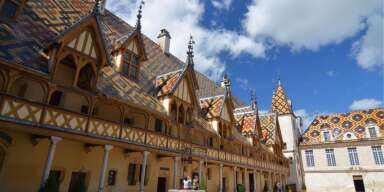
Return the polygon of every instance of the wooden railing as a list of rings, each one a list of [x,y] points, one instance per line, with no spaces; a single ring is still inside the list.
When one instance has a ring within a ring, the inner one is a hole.
[[[182,154],[189,150],[192,156],[210,160],[214,160],[251,167],[255,167],[261,169],[276,170],[274,171],[288,172],[288,167],[276,164],[258,161],[252,158],[231,153],[195,144],[155,132],[138,128],[133,128],[126,125],[89,116],[79,113],[73,112],[53,106],[36,103],[22,99],[7,95],[0,95],[0,119],[17,123],[33,124],[44,128],[68,131],[74,133],[78,133],[110,139],[114,139],[122,142],[139,145]]]

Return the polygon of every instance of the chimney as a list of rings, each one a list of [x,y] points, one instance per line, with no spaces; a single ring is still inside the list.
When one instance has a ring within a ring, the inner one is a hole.
[[[165,29],[161,29],[160,33],[157,37],[158,39],[158,43],[161,48],[165,54],[169,54],[170,42],[171,36],[170,38],[169,32]]]

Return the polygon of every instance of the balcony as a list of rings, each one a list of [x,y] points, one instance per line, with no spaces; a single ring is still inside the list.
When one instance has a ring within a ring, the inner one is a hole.
[[[52,130],[63,131],[74,134],[79,134],[84,136],[95,137],[101,139],[112,140],[128,144],[133,144],[164,151],[178,153],[181,155],[186,155],[186,150],[193,157],[216,161],[220,161],[235,164],[263,169],[288,172],[288,167],[275,164],[257,161],[247,156],[242,156],[200,145],[195,144],[156,132],[143,129],[130,127],[122,123],[118,123],[70,111],[53,106],[37,103],[7,95],[0,95],[0,120],[30,126],[38,127]]]

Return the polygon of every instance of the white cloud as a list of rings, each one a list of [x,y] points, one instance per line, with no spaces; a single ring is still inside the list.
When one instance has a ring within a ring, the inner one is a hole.
[[[232,2],[232,0],[212,0],[211,2],[214,7],[218,9],[224,9],[228,10],[229,9]]]
[[[333,43],[339,43],[347,38],[355,35],[365,27],[364,19],[380,11],[382,0],[314,0],[309,1],[305,0],[254,0],[248,8],[248,12],[246,14],[246,18],[243,23],[246,30],[252,37],[265,37],[273,39],[278,44],[287,45],[295,50],[306,49],[316,50],[322,46]]]
[[[382,106],[383,102],[375,99],[360,99],[362,100],[357,100],[353,101],[353,103],[349,106],[350,110],[360,110],[376,108]]]
[[[384,31],[384,20],[382,15],[376,15],[369,18],[367,24],[368,22],[368,30],[364,37],[358,41],[354,43],[353,49],[357,62],[362,68],[370,70],[376,67],[382,68],[384,65],[384,51],[383,47],[384,41],[383,37]]]
[[[242,53],[247,53],[255,57],[263,57],[265,49],[262,43],[259,43],[248,37],[233,31],[223,30],[214,30],[208,29],[200,25],[199,22],[202,18],[204,11],[204,4],[197,0],[147,0],[143,8],[142,29],[144,34],[155,40],[161,28],[165,28],[169,31],[172,39],[170,49],[171,53],[182,59],[186,58],[186,51],[189,35],[192,34],[196,42],[195,49],[195,63],[196,69],[206,74],[215,80],[219,80],[225,68],[225,63],[220,59],[219,54],[223,52],[228,52],[231,56],[235,57]],[[138,4],[138,0],[107,0],[107,8],[121,17],[131,24],[135,24]]]

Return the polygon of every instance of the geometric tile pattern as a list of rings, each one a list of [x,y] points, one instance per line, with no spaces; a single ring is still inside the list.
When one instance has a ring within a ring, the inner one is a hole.
[[[223,95],[218,95],[220,96],[216,96],[205,98],[200,99],[200,106],[203,112],[203,115],[207,118],[219,117],[221,116],[221,112],[224,105],[225,96]]]
[[[359,139],[365,138],[367,125],[372,123],[378,126],[380,131],[381,135],[384,135],[384,108],[376,108],[378,109],[373,109],[334,114],[326,115],[320,115],[315,117],[315,118],[304,133],[303,136],[302,144],[316,144],[322,142],[321,131],[326,129],[331,133],[335,141],[342,141],[344,138],[344,134],[348,132],[352,133]]]
[[[264,114],[259,116],[260,120],[262,135],[262,140],[266,145],[270,145],[275,144],[276,140],[277,134],[278,129],[277,118],[276,114],[272,113],[268,113],[270,114]]]
[[[183,72],[182,70],[178,70],[165,74],[161,75],[156,78],[156,82],[157,96],[161,96],[169,94],[170,92],[174,90],[176,86],[179,81],[180,77],[182,76]]]
[[[280,115],[283,114],[288,114],[292,113],[292,107],[289,101],[289,99],[286,95],[284,89],[280,83],[279,83],[272,97],[272,112],[277,113]]]

